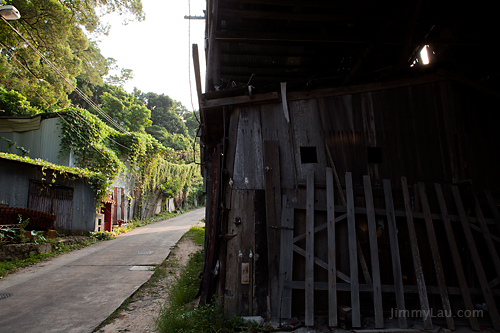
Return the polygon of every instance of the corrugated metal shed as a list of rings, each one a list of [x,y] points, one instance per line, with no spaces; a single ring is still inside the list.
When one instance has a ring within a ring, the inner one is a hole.
[[[70,158],[68,155],[59,157],[60,145],[61,138],[62,133],[60,123],[60,119],[57,117],[48,118],[42,117],[40,124],[39,129],[20,132],[0,133],[0,136],[4,137],[16,143],[16,145],[20,146],[30,151],[29,157],[34,158],[40,158],[55,164],[67,166],[72,166],[70,163]],[[14,147],[7,149],[6,141],[0,140],[0,151],[15,154],[22,156],[22,152]]]
[[[28,208],[29,192],[30,180],[41,181],[43,176],[41,166],[11,160],[0,157],[0,204],[4,206]],[[60,225],[58,230],[65,233],[78,234],[85,234],[90,231],[93,231],[95,226],[94,221],[96,209],[95,202],[96,193],[84,179],[79,178],[73,179],[57,177],[54,185],[73,189],[72,220],[70,226],[66,225]],[[51,177],[50,168],[47,172],[47,177]]]

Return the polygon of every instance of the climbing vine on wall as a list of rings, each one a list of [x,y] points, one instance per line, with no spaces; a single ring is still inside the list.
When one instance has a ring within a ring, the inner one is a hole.
[[[193,164],[179,164],[171,162],[176,158],[176,152],[171,148],[166,148],[149,134],[135,132],[121,133],[109,127],[94,115],[83,109],[66,109],[60,112],[62,130],[61,147],[60,154],[67,154],[71,152],[76,156],[78,166],[94,171],[99,171],[105,176],[109,184],[127,169],[140,183],[141,194],[145,197],[159,190],[167,197],[175,197],[181,190],[186,197],[190,190],[192,183],[201,181],[199,165]]]

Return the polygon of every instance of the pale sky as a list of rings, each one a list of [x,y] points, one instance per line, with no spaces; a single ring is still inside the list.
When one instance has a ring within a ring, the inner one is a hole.
[[[189,42],[189,22],[183,17],[189,13],[188,0],[174,1],[142,0],[143,10],[147,18],[142,22],[132,22],[127,25],[122,25],[119,17],[108,17],[111,27],[109,35],[101,38],[99,44],[102,56],[116,59],[119,67],[133,69],[134,77],[124,87],[130,94],[135,86],[143,92],[151,92],[167,95],[173,99],[180,101],[188,110],[192,110],[189,86],[189,76],[188,67],[191,71],[192,97],[194,108],[198,110],[198,103],[192,57],[188,57],[191,46]],[[205,66],[204,38],[205,20],[191,20],[191,44],[198,44],[203,86]],[[205,0],[191,0],[191,15],[204,16],[203,10],[207,7]]]

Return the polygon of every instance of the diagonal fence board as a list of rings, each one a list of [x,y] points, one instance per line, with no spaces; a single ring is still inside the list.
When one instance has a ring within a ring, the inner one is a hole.
[[[432,320],[430,314],[430,310],[425,282],[418,244],[417,236],[414,223],[411,202],[406,178],[402,176],[402,187],[404,199],[404,203],[407,216],[407,221],[412,254],[418,290],[419,290],[419,297],[421,306],[424,325],[424,329],[432,329],[433,327]]]
[[[452,313],[444,273],[436,235],[431,214],[426,192],[425,185],[422,183],[418,183],[419,193],[424,214],[428,237],[435,269],[443,307],[446,318],[448,329],[453,330],[455,329],[454,321],[452,317]]]
[[[476,216],[466,216],[457,188],[451,187],[453,196],[447,203],[440,184],[434,184],[434,189],[427,192],[423,183],[415,184],[415,194],[403,176],[400,186],[391,184],[390,180],[382,180],[383,187],[378,186],[373,194],[370,176],[363,177],[363,187],[354,188],[351,174],[346,172],[346,206],[335,206],[333,198],[333,171],[326,169],[326,204],[315,202],[314,173],[308,175],[306,203],[283,199],[281,259],[286,261],[280,263],[280,318],[286,318],[295,315],[291,290],[302,290],[307,327],[315,324],[315,317],[327,310],[329,327],[336,327],[341,323],[337,311],[339,292],[350,298],[351,313],[352,327],[361,327],[361,316],[375,316],[375,329],[385,328],[383,312],[392,305],[384,300],[385,310],[382,303],[382,294],[389,294],[387,300],[392,299],[400,313],[411,313],[415,305],[406,310],[406,302],[412,305],[416,294],[420,300],[421,315],[425,329],[431,329],[433,324],[429,314],[441,307],[434,302],[430,305],[429,295],[440,295],[448,329],[454,329],[455,325],[450,304],[454,304],[453,313],[459,309],[450,296],[463,298],[462,310],[473,312],[472,296],[484,296],[493,326],[498,330],[500,322],[494,297],[500,297],[500,290],[492,288],[500,282],[499,278],[492,275],[491,269],[485,273],[481,263],[498,255],[491,245],[497,236],[490,233],[494,221],[481,215],[480,208],[476,207]],[[339,250],[338,236],[335,232],[336,223],[344,220],[348,227],[349,277],[337,269],[335,258]],[[358,267],[362,267],[358,253],[357,234],[361,231],[365,232],[362,245],[369,246],[368,269],[372,279],[361,284],[358,278],[364,274]],[[473,281],[468,282],[465,268],[458,248],[462,247],[472,259],[469,263],[475,271],[481,288],[474,287]],[[319,290],[328,291],[324,301],[328,303],[328,310],[316,304],[315,293]],[[368,304],[360,300],[360,293],[370,293],[373,299],[373,310],[365,314]],[[294,266],[293,253],[305,258],[306,265],[299,268]],[[293,219],[295,209],[306,210],[306,221]],[[460,225],[466,234],[462,244],[458,244],[455,235]],[[472,316],[467,318],[471,329],[479,330],[478,318]],[[489,240],[489,246],[482,246],[480,251],[473,242],[479,238]],[[407,316],[397,317],[400,329],[408,328]],[[316,222],[314,211],[325,211],[326,223],[321,219]],[[442,259],[453,263],[453,272],[444,271]],[[316,241],[314,235],[320,233],[326,234],[327,243]],[[378,251],[390,245],[389,256],[385,255],[379,258]],[[292,278],[291,272],[298,269],[298,276],[302,276],[299,282]],[[403,273],[414,277],[403,284]],[[381,231],[385,236],[386,245],[380,244]],[[318,268],[324,269],[327,273],[315,274]],[[452,212],[457,209],[457,215],[448,214],[448,206]],[[413,259],[412,267],[402,263]],[[307,223],[301,228],[294,229],[298,223]],[[385,271],[383,280],[381,272],[382,267],[391,269]],[[487,256],[477,260],[479,253],[483,256],[486,250]],[[425,285],[429,281],[435,281],[437,285]],[[382,219],[387,229],[380,229]],[[400,243],[405,242],[409,247],[402,248]],[[421,237],[427,238],[426,242],[419,242]],[[489,285],[486,276],[493,278]],[[388,280],[388,274],[393,275],[393,279]],[[449,248],[444,253],[442,246]],[[446,279],[451,279],[451,287]],[[377,199],[375,207],[374,200],[375,194]]]
[[[465,275],[460,257],[460,253],[458,248],[449,216],[442,189],[440,184],[435,184],[435,188],[447,236],[454,264],[455,270],[466,309],[472,313],[474,308],[469,290],[467,284]],[[469,316],[469,322],[472,329],[478,332],[479,326],[476,316]]]
[[[364,183],[365,199],[367,214],[367,219],[369,238],[372,267],[373,287],[374,308],[375,322],[375,328],[384,328],[381,281],[380,276],[379,258],[378,251],[377,230],[371,184],[370,177],[365,175],[363,178]]]

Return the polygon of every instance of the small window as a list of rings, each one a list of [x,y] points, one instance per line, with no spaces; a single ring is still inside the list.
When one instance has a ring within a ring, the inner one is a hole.
[[[383,162],[382,159],[382,148],[380,147],[367,147],[367,153],[368,163],[375,163],[380,164]]]
[[[301,163],[303,164],[316,163],[318,162],[317,157],[316,147],[300,147],[300,151]]]

